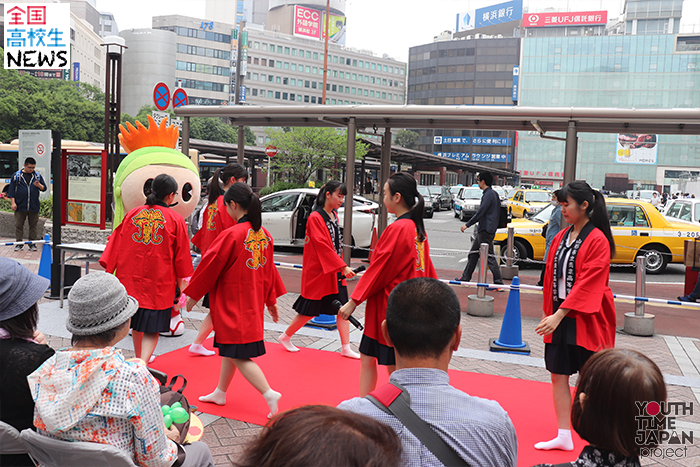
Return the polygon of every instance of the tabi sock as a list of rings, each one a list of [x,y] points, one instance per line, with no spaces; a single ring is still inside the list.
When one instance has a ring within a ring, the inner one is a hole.
[[[565,429],[559,429],[557,437],[549,441],[543,442],[539,442],[534,445],[535,448],[541,450],[554,450],[554,449],[566,451],[572,451],[574,447],[571,434],[571,430]]]

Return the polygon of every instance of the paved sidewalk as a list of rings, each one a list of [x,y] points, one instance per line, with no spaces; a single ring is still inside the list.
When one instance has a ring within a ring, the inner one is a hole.
[[[675,460],[665,459],[657,461],[644,458],[641,465],[700,466],[700,405],[700,339],[661,335],[643,338],[628,335],[618,329],[616,347],[639,350],[655,361],[664,374],[668,387],[668,401],[692,403],[695,410],[692,415],[680,416],[676,429],[694,433],[694,444],[688,446],[687,457]],[[463,335],[459,351],[455,353],[450,366],[455,369],[537,381],[548,382],[551,377],[544,367],[542,339],[533,332],[540,319],[527,317],[522,318],[522,337],[531,346],[531,356],[523,356],[488,352],[488,339],[499,336],[503,315],[497,314],[490,318],[473,317],[462,313]],[[258,425],[203,414],[202,419],[207,427],[203,440],[210,446],[217,466],[229,466],[237,458],[247,442],[256,436],[261,429]],[[55,350],[70,345],[64,323],[67,310],[59,308],[56,301],[41,300],[39,328],[49,337],[49,343]],[[338,332],[304,327],[293,338],[294,345],[331,351],[340,351]],[[159,354],[190,344],[207,310],[198,306],[185,316],[186,334],[177,338],[161,338],[155,353]],[[291,307],[298,295],[289,293],[280,298],[280,320],[275,324],[266,314],[265,337],[266,342],[276,342],[276,338],[292,320],[295,314]],[[16,259],[34,271],[38,271],[40,252],[14,252],[10,246],[0,250],[0,255]],[[127,357],[133,356],[130,339],[126,339],[119,344]],[[351,342],[356,351],[362,333],[351,328]],[[554,418],[553,406],[543,409],[543,416]],[[495,300],[505,303],[508,293],[495,294]],[[362,321],[364,314],[364,304],[354,314]],[[91,263],[91,270],[95,269],[95,263]],[[575,375],[570,383],[575,385]]]

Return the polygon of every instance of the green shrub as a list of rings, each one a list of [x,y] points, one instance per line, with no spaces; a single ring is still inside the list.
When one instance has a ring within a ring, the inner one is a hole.
[[[259,193],[261,197],[272,193],[284,190],[290,189],[303,188],[307,186],[291,182],[279,181],[270,186],[262,188]]]
[[[40,201],[40,209],[39,213],[40,217],[44,217],[52,220],[53,209],[53,205],[52,196],[47,199]],[[10,199],[6,198],[2,198],[0,201],[0,211],[12,212]]]

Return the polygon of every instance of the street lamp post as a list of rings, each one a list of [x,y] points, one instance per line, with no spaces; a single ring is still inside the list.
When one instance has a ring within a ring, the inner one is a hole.
[[[106,198],[107,206],[113,206],[115,201],[113,191],[114,174],[117,168],[120,151],[118,137],[121,111],[122,59],[123,50],[126,49],[124,38],[117,36],[106,36],[102,45],[106,47],[105,117],[104,148],[107,152],[107,169],[108,173]],[[113,211],[106,209],[104,215],[106,220],[113,220]]]

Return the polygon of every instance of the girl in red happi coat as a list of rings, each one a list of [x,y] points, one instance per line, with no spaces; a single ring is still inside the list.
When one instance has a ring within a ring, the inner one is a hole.
[[[200,401],[224,405],[226,401],[226,392],[237,369],[263,396],[270,410],[270,416],[277,412],[280,393],[271,389],[261,369],[252,359],[265,354],[264,337],[264,309],[266,305],[274,321],[278,320],[277,297],[287,293],[273,261],[273,243],[271,235],[262,225],[260,201],[247,184],[235,183],[225,192],[224,199],[228,214],[238,223],[220,234],[204,255],[184,293],[188,296],[187,309],[191,310],[198,300],[208,292],[210,296],[210,312],[215,334],[214,346],[219,349],[219,355],[223,357],[217,388],[211,394],[199,397]]]
[[[302,273],[301,294],[292,307],[298,312],[286,331],[277,338],[288,351],[295,352],[300,350],[289,341],[292,335],[312,318],[321,314],[333,315],[338,313],[332,304],[335,299],[345,304],[348,300],[347,289],[345,279],[356,275],[345,263],[342,258],[342,240],[337,212],[343,202],[347,193],[347,187],[339,181],[331,180],[321,188],[315,202],[314,209],[307,220]],[[359,359],[360,355],[353,351],[349,343],[349,324],[347,320],[339,319],[336,323],[342,344],[341,355],[351,358]]]
[[[569,451],[573,449],[570,418],[572,401],[569,383],[570,375],[577,373],[595,352],[615,346],[616,316],[612,292],[609,286],[609,272],[611,259],[616,251],[603,195],[583,181],[574,181],[562,188],[557,195],[563,216],[571,226],[557,235],[552,242],[549,251],[556,253],[547,256],[543,295],[543,319],[536,329],[537,333],[544,336],[546,369],[551,372],[553,401],[559,429],[557,437],[552,440],[535,444],[535,448],[545,450],[556,449]]]
[[[248,174],[245,168],[237,163],[229,163],[225,167],[217,169],[212,177],[209,189],[207,205],[202,211],[200,215],[201,226],[191,240],[194,245],[198,247],[203,256],[216,238],[225,230],[235,225],[236,221],[227,213],[223,195],[230,186],[238,182],[247,182]],[[197,336],[189,348],[189,352],[205,356],[210,356],[216,353],[207,349],[202,345],[212,331],[213,327],[210,314],[206,315],[201,325]],[[203,306],[209,309],[209,297],[207,293],[203,301]]]
[[[136,357],[150,363],[152,355],[158,341],[159,332],[169,331],[171,312],[177,287],[184,288],[184,278],[192,275],[193,270],[186,224],[182,216],[170,208],[177,195],[178,185],[172,175],[160,174],[154,178],[145,205],[136,207],[129,211],[110,237],[104,252],[99,261],[108,273],[114,273],[127,290],[139,302],[139,309],[131,319],[132,335]]]
[[[381,333],[381,323],[385,319],[388,296],[397,284],[406,280],[417,277],[427,277],[438,278],[429,254],[429,247],[423,222],[424,198],[418,191],[415,179],[407,173],[399,172],[390,176],[383,188],[383,201],[389,212],[397,215],[397,220],[388,226],[381,235],[373,253],[369,267],[356,286],[350,300],[339,310],[339,317],[347,320],[357,306],[366,300],[365,319],[365,327],[360,346],[361,360],[360,387],[360,398],[375,390],[377,379],[377,364],[387,366],[389,373],[395,370],[395,360],[394,349],[388,346]]]

